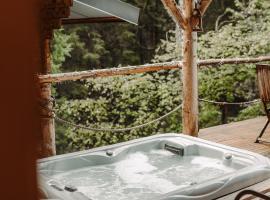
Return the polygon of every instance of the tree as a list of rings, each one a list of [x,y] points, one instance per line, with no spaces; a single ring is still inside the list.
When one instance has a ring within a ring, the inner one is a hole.
[[[73,49],[72,39],[74,36],[74,34],[70,34],[70,35],[64,33],[64,29],[61,29],[54,32],[54,39],[52,45],[52,65],[53,65],[52,69],[52,73],[60,72],[60,68],[61,66],[65,61],[68,56],[69,58],[71,54],[70,53]]]

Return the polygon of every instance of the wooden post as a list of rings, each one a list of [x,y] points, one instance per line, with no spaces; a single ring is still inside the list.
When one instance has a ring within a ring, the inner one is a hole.
[[[201,20],[202,15],[204,14],[210,4],[212,0],[198,0],[196,5],[194,0],[183,0],[183,8],[181,8],[176,4],[175,0],[161,0],[168,12],[179,27],[183,28],[183,65],[182,69],[183,93],[183,133],[193,136],[198,136],[198,88],[197,65],[197,35],[196,31],[200,30]]]
[[[70,7],[72,4],[72,0],[47,0],[42,2],[42,12],[41,16],[42,20],[41,27],[41,31],[43,46],[42,53],[43,63],[42,74],[46,75],[51,73],[51,65],[50,46],[50,42],[53,37],[53,30],[61,28],[61,18],[67,18],[70,14]],[[55,133],[53,113],[53,102],[51,96],[51,83],[39,83],[39,92],[41,120],[41,138],[39,151],[40,153],[39,157],[47,157],[52,156],[56,154],[55,139]]]
[[[47,157],[52,156],[56,154],[55,139],[55,132],[53,114],[52,110],[53,108],[53,102],[51,96],[51,84],[49,83],[44,83],[40,84],[40,96],[41,118],[41,128],[42,134],[41,153],[40,157]],[[44,40],[43,59],[43,69],[42,73],[45,74],[49,74],[51,71],[51,66],[50,45],[50,39],[46,39]]]
[[[184,0],[184,16],[188,22],[186,27],[183,31],[183,66],[182,70],[183,92],[183,107],[182,111],[183,121],[183,133],[186,134],[197,137],[198,135],[198,87],[197,64],[197,33],[192,31],[192,18],[193,14],[194,4],[193,0]]]
[[[221,122],[223,124],[227,124],[228,123],[227,119],[228,113],[228,105],[225,104],[220,106],[222,111]]]
[[[197,32],[194,31],[198,29],[198,25],[201,26],[202,19],[201,19],[204,14],[212,1],[213,0],[200,0],[195,2],[195,0],[183,0],[183,10],[184,16],[187,21],[185,28],[183,30],[183,66],[182,70],[183,92],[183,107],[182,111],[183,123],[183,133],[186,134],[197,137],[199,129],[198,126],[198,113],[199,115],[198,106],[198,84],[197,61]]]

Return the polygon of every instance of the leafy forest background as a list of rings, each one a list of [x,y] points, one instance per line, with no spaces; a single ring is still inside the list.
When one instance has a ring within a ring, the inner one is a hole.
[[[141,8],[141,14],[138,26],[125,23],[67,25],[54,33],[54,39],[51,47],[52,53],[53,73],[107,68],[148,63],[181,60],[181,32],[177,31],[173,22],[167,14],[160,0],[125,0],[130,3]],[[90,79],[82,81],[68,82],[53,85],[53,93],[57,102],[55,108],[58,116],[74,123],[97,128],[103,127],[108,128],[121,128],[135,126],[155,119],[165,114],[181,104],[181,71],[176,70],[126,76]],[[198,55],[200,59],[239,57],[254,57],[260,55],[266,55],[270,53],[270,0],[213,0],[204,18],[204,32],[199,34],[199,44]],[[217,101],[237,102],[248,101],[258,98],[256,82],[255,65],[245,64],[243,65],[224,65],[213,68],[204,68],[199,70],[199,97],[206,99]],[[56,138],[58,154],[87,149],[120,142],[159,133],[180,132],[182,128],[181,109],[165,119],[144,128],[123,132],[114,133],[108,132],[95,132],[66,126],[56,122]],[[202,128],[254,117],[263,114],[260,103],[249,106],[232,106],[226,107],[200,102],[199,124]]]

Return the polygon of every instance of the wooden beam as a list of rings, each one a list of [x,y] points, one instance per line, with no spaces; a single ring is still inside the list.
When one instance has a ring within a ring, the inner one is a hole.
[[[42,2],[43,7],[42,8],[42,15],[41,15],[43,23],[42,24],[42,37],[46,39],[52,39],[53,35],[53,30],[61,28],[61,19],[63,18],[67,18],[70,14],[70,7],[72,6],[73,0],[45,0],[47,1]]]
[[[119,18],[115,17],[99,17],[97,18],[87,18],[71,19],[62,19],[62,23],[63,25],[74,24],[79,24],[96,23],[105,23],[122,22],[127,22]]]
[[[199,10],[200,10],[202,16],[203,16],[208,8],[212,1],[213,0],[201,0],[200,6]]]
[[[182,68],[182,61],[174,61],[172,62],[158,63],[152,64],[148,64],[136,66],[130,66],[118,68],[113,68],[97,70],[92,70],[77,72],[73,72],[53,74],[38,75],[39,83],[54,83],[66,81],[74,81],[78,80],[91,78],[104,77],[124,75],[128,75],[141,73],[158,71],[163,70],[179,69]],[[270,61],[270,56],[263,56],[256,58],[237,58],[217,59],[199,60],[197,63],[198,67],[213,66],[217,67],[226,64],[240,64],[257,63],[266,61]]]
[[[185,29],[187,25],[187,21],[184,15],[179,7],[178,7],[176,2],[174,1],[176,0],[161,0],[164,6],[170,15],[177,25],[183,29]]]
[[[64,7],[69,7],[73,5],[73,0],[45,0],[47,1],[43,1],[45,2],[43,3],[45,7],[50,8],[61,7],[66,6]]]
[[[69,7],[64,7],[63,5],[63,7],[47,8],[46,11],[46,15],[48,15],[48,20],[51,19],[58,19],[70,16],[70,14],[71,12]]]

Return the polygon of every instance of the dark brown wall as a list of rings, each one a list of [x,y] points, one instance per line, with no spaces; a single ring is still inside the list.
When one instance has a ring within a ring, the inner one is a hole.
[[[38,119],[38,115],[36,111],[35,88],[34,76],[37,72],[40,65],[40,47],[38,13],[39,11],[38,0],[26,0],[12,1],[9,0],[5,1],[1,1],[0,12],[0,99],[0,169],[0,199],[7,200],[32,200],[37,199],[36,184],[36,169],[35,165],[36,155],[36,137],[39,132]]]

